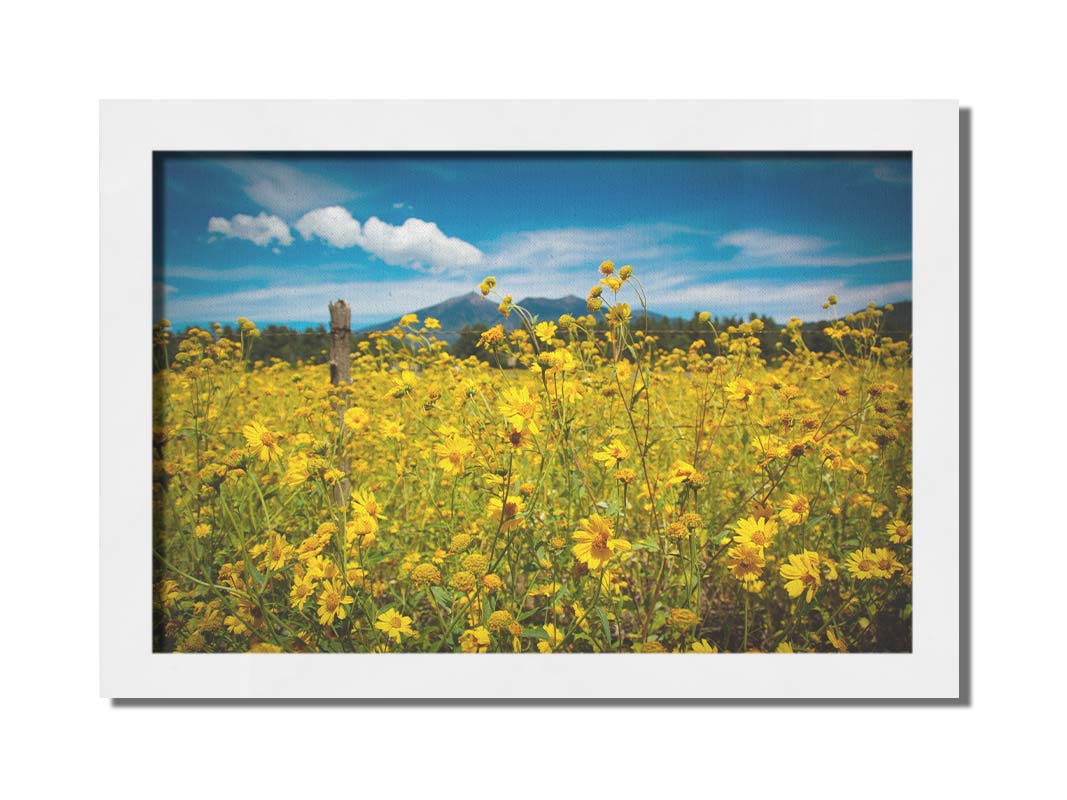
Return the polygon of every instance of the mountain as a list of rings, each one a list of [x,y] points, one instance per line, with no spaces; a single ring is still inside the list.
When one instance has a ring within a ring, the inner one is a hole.
[[[572,295],[554,299],[539,297],[530,297],[522,300],[519,304],[540,320],[557,320],[563,313],[568,313],[574,316],[580,316],[588,313],[585,299]]]
[[[414,311],[421,323],[426,317],[433,317],[441,323],[441,330],[435,333],[436,337],[450,342],[456,339],[459,332],[464,326],[482,324],[488,327],[501,323],[509,330],[518,327],[520,323],[515,313],[505,320],[498,311],[498,303],[484,297],[478,292],[472,292]],[[564,313],[575,315],[587,313],[585,300],[573,295],[560,298],[549,298],[533,297],[524,299],[517,303],[540,320],[555,320]],[[392,329],[399,321],[399,317],[386,322],[364,328],[356,333],[365,333]]]

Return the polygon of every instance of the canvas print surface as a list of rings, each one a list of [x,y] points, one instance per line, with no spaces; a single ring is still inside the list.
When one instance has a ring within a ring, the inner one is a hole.
[[[555,654],[577,653],[680,654],[910,651],[912,638],[911,163],[909,153],[739,154],[695,153],[157,153],[154,166],[153,489],[153,645],[156,652]]]

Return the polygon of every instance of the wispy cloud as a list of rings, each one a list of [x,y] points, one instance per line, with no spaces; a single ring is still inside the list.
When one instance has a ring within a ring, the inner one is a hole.
[[[288,224],[278,217],[261,211],[256,217],[245,214],[237,214],[229,219],[222,217],[212,217],[208,223],[208,232],[226,237],[247,240],[259,246],[266,246],[275,241],[279,244],[285,246],[291,245],[293,240]]]
[[[909,173],[891,164],[878,164],[873,171],[873,177],[878,180],[883,182],[895,184],[911,184],[911,177]]]
[[[666,223],[656,223],[645,225],[632,225],[613,228],[560,228],[520,232],[506,235],[487,247],[490,252],[488,266],[498,270],[513,269],[537,269],[585,266],[595,266],[607,258],[621,261],[648,261],[676,256],[686,250],[675,242],[677,235],[698,232],[684,226]]]
[[[166,310],[174,319],[204,322],[232,320],[239,316],[274,322],[286,322],[328,319],[327,307],[329,302],[338,298],[345,298],[352,304],[354,323],[371,324],[471,291],[474,287],[467,281],[422,278],[417,280],[371,281],[329,281],[312,284],[245,289],[202,297],[178,297],[167,302]]]
[[[358,193],[350,187],[343,186],[320,176],[278,161],[251,159],[223,159],[217,163],[238,176],[244,181],[243,190],[248,197],[262,208],[291,220],[312,208],[348,201],[356,197]]]
[[[818,236],[786,234],[764,229],[755,228],[729,232],[719,238],[719,245],[737,249],[731,260],[739,266],[777,266],[842,267],[907,261],[911,259],[911,253],[893,253],[870,255],[840,254],[832,251],[836,244]]]
[[[458,238],[445,235],[436,224],[411,217],[399,226],[392,225],[372,216],[362,224],[340,205],[312,210],[304,215],[295,225],[305,241],[317,237],[333,247],[342,249],[357,246],[392,266],[400,266],[436,274],[470,268],[483,262],[484,254],[475,246]]]
[[[749,229],[731,232],[724,235],[719,240],[722,245],[739,248],[741,256],[756,259],[767,259],[780,260],[784,258],[793,258],[824,250],[831,244],[820,237],[812,236],[782,234],[762,229]]]

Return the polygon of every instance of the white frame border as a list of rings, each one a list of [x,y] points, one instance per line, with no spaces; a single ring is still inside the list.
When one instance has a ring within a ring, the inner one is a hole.
[[[105,101],[101,106],[101,366],[100,695],[118,698],[618,698],[956,698],[960,697],[959,346],[959,107],[955,101]],[[445,150],[911,151],[913,155],[914,492],[915,562],[912,654],[721,655],[654,658],[628,654],[495,655],[470,657],[429,654],[184,655],[151,653],[151,397],[149,333],[152,321],[152,152],[156,151]]]

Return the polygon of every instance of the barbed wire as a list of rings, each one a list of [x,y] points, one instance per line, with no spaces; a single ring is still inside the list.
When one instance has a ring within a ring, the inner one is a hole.
[[[673,333],[682,333],[699,336],[714,336],[715,332],[709,330],[693,330],[672,328],[664,329],[645,329],[639,327],[632,330],[650,334]],[[262,337],[269,336],[313,336],[328,337],[332,334],[329,330],[319,331],[294,331],[259,331],[258,336]],[[432,329],[425,332],[422,336],[429,338],[441,335],[460,335],[464,333],[481,333],[480,331],[468,329]],[[351,336],[367,336],[378,334],[383,337],[395,337],[387,330],[363,331],[351,332]],[[774,330],[767,330],[743,334],[747,336],[780,336],[785,327]],[[879,335],[888,334],[912,334],[912,329],[880,329],[875,332]],[[235,334],[223,334],[217,338],[240,341],[240,337]],[[802,333],[822,333],[822,329],[810,328],[801,328]],[[180,332],[168,331],[174,336],[179,337],[187,335],[188,329]],[[595,334],[606,333],[607,329],[594,329]],[[417,332],[409,334],[419,337],[421,333]],[[203,331],[214,332],[206,328],[199,328]],[[718,333],[727,332],[725,328]]]

